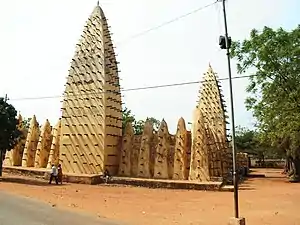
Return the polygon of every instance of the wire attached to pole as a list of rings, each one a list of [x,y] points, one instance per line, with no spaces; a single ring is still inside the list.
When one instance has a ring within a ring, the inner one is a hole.
[[[219,1],[215,1],[211,3],[204,6],[198,8],[192,11],[182,15],[174,18],[168,21],[164,22],[159,25],[153,27],[145,30],[139,33],[135,34],[120,42],[116,42],[116,45],[122,45],[122,44],[130,41],[133,39],[137,38],[146,34],[150,32],[158,29],[165,26],[177,21],[188,16],[198,12],[199,11],[204,10],[204,9],[209,7],[217,3]]]
[[[150,86],[139,87],[133,88],[123,89],[119,90],[122,92],[135,91],[147,90],[152,89],[165,88],[169,87],[182,86],[196,84],[206,83],[211,82],[215,82],[215,80],[205,80],[201,81],[194,81],[177,83],[167,84],[156,85]],[[9,99],[7,100],[14,101],[32,100],[51,99],[58,98],[62,98],[65,96],[61,95],[54,95],[52,96],[47,96],[31,97],[15,98]],[[232,80],[237,79],[241,79],[253,77],[258,76],[256,75],[246,75],[244,76],[238,76],[232,77]],[[95,91],[95,92],[83,94],[78,94],[78,96],[85,95],[101,94],[105,92],[103,91]],[[229,80],[227,79],[229,78],[220,78],[216,80],[219,81]],[[70,95],[73,96],[77,96],[75,93],[74,95]]]

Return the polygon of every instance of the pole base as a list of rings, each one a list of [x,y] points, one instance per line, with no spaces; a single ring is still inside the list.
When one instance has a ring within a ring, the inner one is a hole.
[[[246,225],[246,223],[245,218],[237,218],[233,217],[231,218],[230,219],[228,225]]]

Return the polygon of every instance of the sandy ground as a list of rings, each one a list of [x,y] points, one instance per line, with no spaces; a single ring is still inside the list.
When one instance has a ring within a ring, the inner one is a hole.
[[[123,221],[133,225],[157,225],[161,224],[166,225],[176,224],[185,225],[216,225],[227,224],[229,219],[233,214],[233,193],[229,192],[213,192],[197,191],[153,189],[119,186],[94,186],[74,184],[66,184],[61,186],[49,185],[44,182],[36,180],[29,180],[23,177],[4,174],[4,178],[0,183],[0,189],[18,195],[22,195],[38,199],[60,207],[92,213],[101,217],[115,219],[119,221]],[[241,186],[240,197],[240,215],[246,218],[247,224],[254,225],[300,225],[300,215],[299,211],[300,193],[300,184],[296,184],[288,183],[285,177],[280,174],[281,170],[272,170],[260,170],[259,173],[266,173],[267,178],[253,178],[248,180]]]

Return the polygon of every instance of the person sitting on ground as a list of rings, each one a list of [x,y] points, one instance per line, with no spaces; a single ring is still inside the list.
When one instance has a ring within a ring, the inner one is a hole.
[[[62,184],[63,174],[61,164],[58,164],[58,181],[61,185]]]
[[[50,184],[51,184],[54,177],[56,184],[58,184],[58,172],[56,167],[53,163],[51,170],[50,178],[49,183]]]
[[[108,182],[111,178],[111,177],[108,170],[106,168],[105,170],[103,176],[105,180],[105,183],[109,183]]]

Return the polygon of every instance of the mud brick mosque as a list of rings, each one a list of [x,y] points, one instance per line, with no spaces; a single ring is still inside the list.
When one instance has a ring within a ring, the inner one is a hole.
[[[4,165],[9,166],[27,168],[51,168],[52,164],[61,164],[65,173],[72,174],[102,174],[106,168],[112,175],[130,177],[177,180],[210,181],[226,177],[232,167],[231,152],[227,139],[224,104],[217,76],[210,65],[201,85],[199,100],[193,113],[192,130],[188,132],[184,118],[179,119],[175,136],[169,133],[167,124],[163,119],[157,132],[150,121],[146,121],[142,135],[135,135],[131,123],[127,124],[122,135],[122,104],[118,72],[118,67],[107,20],[101,7],[97,5],[88,19],[83,31],[82,37],[77,46],[71,65],[65,88],[62,107],[62,115],[55,126],[51,126],[48,120],[40,127],[35,116],[31,119],[28,134],[10,151],[6,153]],[[23,125],[21,115],[19,115],[19,125],[21,130]]]

